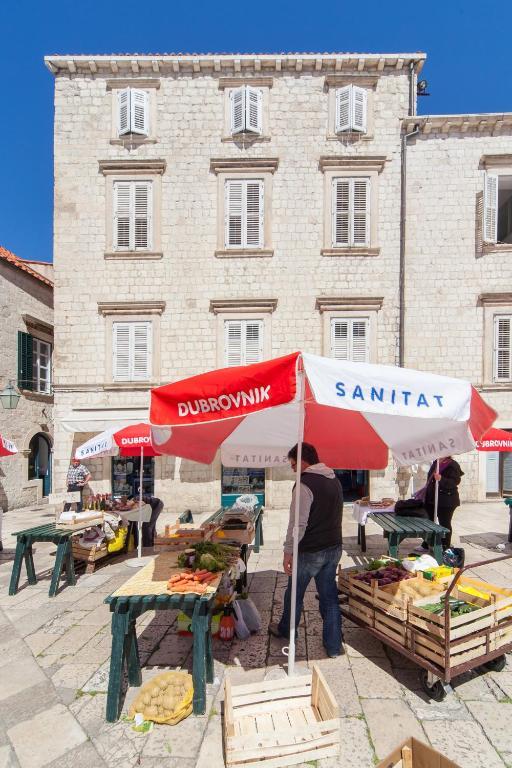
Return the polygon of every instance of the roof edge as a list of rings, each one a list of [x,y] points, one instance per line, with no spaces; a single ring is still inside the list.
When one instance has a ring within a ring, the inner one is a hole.
[[[17,268],[53,289],[54,287],[54,282],[32,268],[21,258],[12,252],[0,245],[0,259],[15,268]]]
[[[505,128],[512,128],[512,112],[505,113],[475,113],[461,114],[409,116],[402,118],[402,126],[404,131],[409,132],[418,127],[420,132],[426,134],[437,132],[447,133],[451,131],[467,132],[468,130],[481,132],[496,131]]]

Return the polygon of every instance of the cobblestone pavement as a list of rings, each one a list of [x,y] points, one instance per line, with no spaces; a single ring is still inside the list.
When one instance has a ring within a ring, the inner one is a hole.
[[[25,586],[23,573],[19,594],[10,597],[7,593],[13,555],[12,531],[51,519],[51,510],[41,507],[8,512],[4,517],[3,537],[4,549],[0,556],[0,768],[58,768],[207,767],[223,766],[221,717],[222,705],[222,680],[227,669],[235,682],[283,675],[281,643],[265,633],[270,620],[280,615],[286,578],[280,571],[282,541],[287,515],[286,510],[272,510],[265,514],[265,546],[250,558],[250,594],[263,615],[264,631],[246,641],[233,640],[229,645],[214,639],[215,683],[209,686],[206,716],[190,717],[175,727],[156,726],[150,734],[135,734],[127,721],[107,725],[104,717],[110,647],[110,619],[103,599],[134,573],[121,560],[99,569],[95,574],[80,576],[76,587],[64,587],[54,599],[48,598],[49,575],[56,546],[38,544],[34,555],[38,585]],[[430,743],[464,768],[495,768],[512,764],[512,660],[502,673],[470,673],[456,680],[452,691],[442,703],[431,703],[420,689],[417,667],[370,637],[367,632],[345,622],[346,656],[333,660],[325,658],[321,642],[321,626],[313,589],[306,595],[304,620],[299,630],[298,651],[299,669],[318,662],[341,708],[342,760],[318,760],[318,768],[337,765],[346,768],[370,768],[403,739],[411,735]],[[137,622],[144,680],[166,667],[191,668],[191,639],[176,636],[176,613],[146,614]],[[455,515],[456,542],[465,546],[468,563],[498,556],[496,544],[507,541],[508,513],[503,502],[464,505]],[[349,507],[345,510],[343,566],[362,561],[356,542],[356,527]],[[512,586],[512,559],[486,568],[481,575],[500,584]],[[367,526],[368,556],[384,552],[381,531],[371,523]],[[123,713],[138,689],[128,689]],[[419,542],[403,543],[403,554]]]

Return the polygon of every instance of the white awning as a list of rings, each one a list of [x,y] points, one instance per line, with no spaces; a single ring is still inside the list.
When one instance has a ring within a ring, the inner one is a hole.
[[[134,424],[148,420],[148,410],[146,406],[139,408],[115,408],[111,409],[93,408],[80,408],[74,409],[61,419],[57,416],[55,420],[65,431],[73,433],[97,433],[113,427],[119,427]]]

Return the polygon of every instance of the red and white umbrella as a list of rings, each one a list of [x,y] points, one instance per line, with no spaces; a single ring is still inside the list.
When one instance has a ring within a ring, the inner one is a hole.
[[[142,517],[143,475],[143,461],[145,457],[153,457],[161,454],[154,447],[152,443],[150,425],[146,423],[128,424],[123,427],[112,427],[90,439],[76,449],[75,458],[82,460],[89,458],[104,456],[140,456],[139,508],[137,561],[130,560],[129,565],[144,565],[145,561],[142,557]]]
[[[512,432],[510,432],[496,428],[491,428],[482,436],[480,440],[476,441],[476,446],[479,451],[490,452],[507,452],[512,451]]]
[[[15,455],[18,451],[17,447],[12,441],[0,435],[0,457]]]
[[[219,449],[223,465],[259,467],[287,465],[287,452],[295,443],[299,444],[296,481],[300,483],[301,445],[303,440],[316,446],[321,460],[332,467],[376,469],[387,467],[390,450],[398,465],[409,465],[475,449],[475,443],[494,421],[496,415],[469,382],[397,367],[347,362],[297,352],[290,355],[253,365],[216,370],[153,389],[151,393],[150,419],[153,443],[161,453],[179,456],[204,463],[211,463]],[[288,673],[293,673],[295,649],[295,594],[298,540],[294,537],[291,618]],[[298,530],[299,494],[296,494],[295,526]]]

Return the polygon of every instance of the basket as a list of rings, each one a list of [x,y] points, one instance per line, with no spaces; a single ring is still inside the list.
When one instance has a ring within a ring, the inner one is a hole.
[[[338,706],[325,680],[317,667],[313,666],[312,675],[289,677],[283,679],[233,686],[227,677],[225,682],[224,731],[226,762],[227,767],[256,768],[290,766],[329,757],[338,757],[340,746],[340,726]]]

